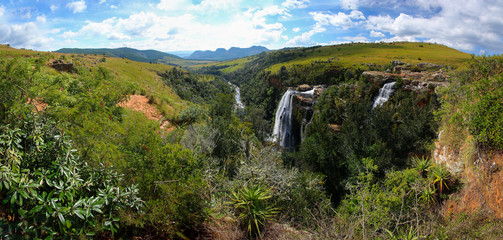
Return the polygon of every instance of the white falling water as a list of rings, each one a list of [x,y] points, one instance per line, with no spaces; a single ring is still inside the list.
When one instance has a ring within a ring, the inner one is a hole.
[[[235,93],[234,95],[235,101],[234,110],[236,113],[238,109],[244,109],[244,105],[241,100],[240,95],[240,88],[236,85],[230,82],[227,82],[235,89]]]
[[[395,82],[390,82],[392,83],[387,83],[379,90],[379,94],[378,95],[374,100],[374,102],[372,108],[373,109],[376,107],[381,105],[388,101],[388,100],[392,93],[393,93],[394,89]]]
[[[308,96],[314,96],[314,89],[309,91],[301,92],[289,89],[285,93],[282,98],[278,106],[275,117],[275,122],[273,130],[272,139],[273,142],[279,142],[280,146],[284,148],[292,148],[295,143],[295,137],[292,131],[292,126],[293,96],[297,95]]]

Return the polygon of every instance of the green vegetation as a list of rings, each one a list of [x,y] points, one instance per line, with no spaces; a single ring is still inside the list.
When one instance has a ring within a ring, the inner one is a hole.
[[[110,49],[105,48],[101,49],[87,49],[69,48],[65,48],[55,51],[60,53],[79,54],[86,54],[105,55],[110,57],[125,58],[134,61],[155,63],[161,60],[166,59],[182,59],[175,55],[161,52],[153,50],[139,50],[130,48],[122,47],[124,48]]]
[[[464,128],[468,128],[470,133],[480,145],[487,147],[499,149],[503,148],[503,101],[503,72],[501,68],[503,61],[503,57],[499,56],[487,57],[473,58],[470,63],[468,69],[459,73],[455,80],[441,93],[442,107],[440,112],[447,136],[453,131],[462,132]],[[457,140],[462,140],[466,138],[458,136]],[[448,128],[450,125],[457,128]],[[458,142],[453,144],[457,145],[462,144]]]
[[[250,237],[257,236],[260,238],[260,231],[268,220],[272,219],[276,213],[276,211],[268,201],[272,196],[270,193],[271,191],[260,183],[257,184],[253,183],[249,183],[236,192],[232,192],[232,202],[239,216],[239,219],[244,222],[249,233]]]
[[[286,239],[455,239],[463,237],[493,239],[501,236],[501,221],[484,215],[465,214],[457,218],[442,214],[468,181],[430,158],[439,130],[443,130],[439,142],[460,150],[460,158],[471,159],[472,168],[489,176],[489,170],[480,167],[488,163],[474,163],[475,156],[489,156],[502,150],[501,142],[502,57],[473,57],[468,66],[462,65],[466,55],[432,43],[415,50],[414,43],[355,44],[274,51],[205,68],[203,72],[215,74],[210,76],[160,64],[139,63],[124,59],[99,56],[33,52],[0,46],[0,230],[3,238],[93,238],[122,239],[140,238],[159,239],[238,239],[243,238]],[[315,103],[315,114],[301,144],[291,152],[281,150],[266,141],[277,102],[286,88],[302,83],[329,85]],[[380,86],[361,76],[364,69],[383,70],[393,67],[389,60],[399,59],[405,61],[420,58],[425,61],[458,67],[447,87],[414,91],[404,89],[405,80],[398,80],[392,97],[384,104],[372,109],[372,102]],[[169,131],[143,114],[117,106],[132,94],[143,94],[174,125]],[[247,109],[243,112],[234,113],[232,90],[222,77],[240,85]],[[73,68],[67,72],[48,67],[56,58],[73,64]],[[377,65],[361,65],[360,54],[368,49],[365,59]],[[315,57],[330,58],[341,53],[340,60],[312,61]],[[446,59],[431,51],[450,53]],[[380,54],[390,52],[389,58]]]
[[[142,200],[138,197],[138,189],[136,185],[120,187],[121,178],[117,172],[106,166],[92,167],[77,159],[78,154],[63,131],[57,128],[55,123],[39,118],[34,114],[29,113],[17,126],[5,125],[4,121],[0,130],[0,151],[2,152],[1,165],[0,195],[3,200],[1,210],[2,214],[7,214],[7,220],[1,218],[0,225],[3,238],[22,236],[29,238],[58,238],[83,235],[94,235],[94,229],[107,230],[113,234],[117,233],[119,225],[118,210],[123,209],[130,209],[139,211],[143,204]]]
[[[278,72],[282,66],[290,67],[296,65],[307,65],[316,62],[320,62],[335,63],[344,67],[358,66],[365,64],[385,65],[394,60],[399,60],[413,64],[421,62],[428,62],[438,64],[450,65],[454,67],[458,67],[463,66],[463,63],[470,59],[470,55],[439,44],[425,44],[405,42],[395,42],[393,43],[356,43],[328,46],[318,46],[306,48],[296,48],[286,49],[264,53],[251,57],[199,66],[195,68],[216,66],[223,73],[232,72],[251,64],[256,64],[256,59],[272,59],[268,64],[268,70],[274,73]]]

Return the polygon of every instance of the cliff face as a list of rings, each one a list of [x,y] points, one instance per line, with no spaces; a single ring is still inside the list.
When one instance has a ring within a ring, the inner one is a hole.
[[[454,218],[462,214],[468,214],[472,216],[476,216],[481,219],[503,219],[503,151],[481,148],[477,144],[473,136],[469,134],[467,129],[454,131],[448,128],[444,128],[439,134],[432,156],[434,163],[443,165],[453,174],[459,183],[460,190],[452,194],[442,205],[441,212],[444,217],[450,218]]]
[[[477,158],[473,164],[464,166],[457,174],[459,178],[464,179],[464,185],[461,191],[456,193],[447,200],[443,206],[442,210],[442,214],[447,217],[455,217],[461,214],[477,214],[480,218],[487,219],[503,219],[503,153],[481,153]],[[458,165],[466,165],[458,162],[462,158],[447,158],[444,162],[447,166]]]
[[[314,105],[319,97],[323,92],[326,86],[312,86],[304,84],[295,88],[296,91],[301,92],[306,92],[314,89],[314,93],[312,95],[308,94],[302,94],[294,95],[292,99],[292,106],[293,104],[292,114],[291,133],[293,136],[295,146],[298,146],[304,137],[304,133],[306,129],[311,122],[314,115]]]

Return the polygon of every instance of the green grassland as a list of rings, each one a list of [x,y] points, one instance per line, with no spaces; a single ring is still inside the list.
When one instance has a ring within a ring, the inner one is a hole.
[[[263,55],[257,55],[250,57],[209,64],[194,66],[194,69],[213,66],[219,68],[222,73],[229,73],[244,67],[248,63],[254,61],[258,58],[273,54],[298,54],[298,56],[290,60],[274,63],[266,68],[272,72],[278,72],[282,66],[303,65],[311,64],[312,62],[327,61],[345,67],[354,66],[362,66],[361,68],[366,69],[366,64],[387,65],[393,60],[400,60],[407,63],[416,64],[422,62],[427,62],[436,64],[449,65],[455,67],[461,67],[471,58],[470,54],[459,51],[440,44],[409,42],[396,42],[392,43],[356,43],[336,45],[305,48],[299,48],[285,49],[269,52]]]
[[[132,94],[142,94],[154,100],[153,101],[165,116],[171,119],[175,117],[177,113],[191,105],[191,103],[182,99],[168,86],[163,82],[159,74],[173,69],[173,66],[161,64],[154,64],[141,62],[137,62],[122,58],[108,57],[101,55],[89,54],[69,54],[53,52],[41,52],[22,49],[15,49],[4,45],[0,45],[0,57],[16,57],[37,59],[41,59],[45,63],[41,71],[52,75],[63,74],[54,69],[49,67],[49,63],[57,59],[73,63],[76,68],[82,67],[88,70],[96,69],[102,67],[108,71],[116,79],[128,86]]]
[[[194,65],[198,65],[211,64],[215,62],[213,61],[207,61],[197,60],[181,59],[165,57],[165,58],[158,60],[158,63],[169,65],[179,66],[184,67],[190,67]]]
[[[312,49],[306,56],[281,64],[271,65],[270,70],[274,72],[278,71],[282,65],[287,66],[297,64],[309,64],[314,61],[326,61],[331,58],[336,58],[332,61],[338,62],[345,67],[353,65],[369,64],[373,63],[377,65],[384,65],[393,60],[400,60],[407,63],[416,64],[422,62],[426,62],[438,64],[450,65],[456,67],[462,66],[465,62],[471,58],[469,54],[447,47],[443,45],[426,43],[419,43],[400,42],[396,43],[346,44],[322,47],[316,49]]]
[[[251,62],[259,58],[258,55],[253,55],[255,56],[251,56],[243,58],[229,60],[218,62],[211,62],[203,64],[196,64],[189,67],[189,69],[194,70],[198,70],[205,67],[215,67],[219,68],[222,73],[230,73],[239,69],[243,68],[246,64]]]

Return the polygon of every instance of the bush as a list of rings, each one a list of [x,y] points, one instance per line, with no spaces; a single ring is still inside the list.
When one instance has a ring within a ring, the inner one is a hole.
[[[468,69],[459,73],[449,86],[441,91],[442,97],[442,108],[438,113],[443,122],[443,128],[447,131],[444,135],[456,135],[466,129],[474,136],[480,146],[499,149],[503,149],[503,104],[501,100],[503,97],[503,74],[500,67],[503,63],[503,56],[493,56],[491,57],[479,57],[473,58]],[[462,143],[456,142],[456,147]],[[465,138],[457,138],[462,141]]]
[[[272,197],[271,190],[261,183],[257,183],[249,182],[236,191],[232,192],[232,202],[239,218],[245,226],[250,237],[258,236],[260,239],[260,232],[268,220],[272,220],[278,211],[271,205],[269,201]]]
[[[27,236],[33,238],[58,238],[83,235],[92,235],[95,228],[117,232],[119,226],[116,212],[123,208],[132,208],[138,210],[143,204],[138,195],[138,190],[136,186],[120,187],[121,176],[109,166],[91,167],[84,163],[77,160],[77,152],[72,148],[72,144],[59,128],[51,121],[45,121],[33,115],[29,115],[21,126],[4,125],[0,129],[0,144],[1,160],[0,196],[5,207],[1,211],[9,217],[0,219],[0,228],[4,238]]]

